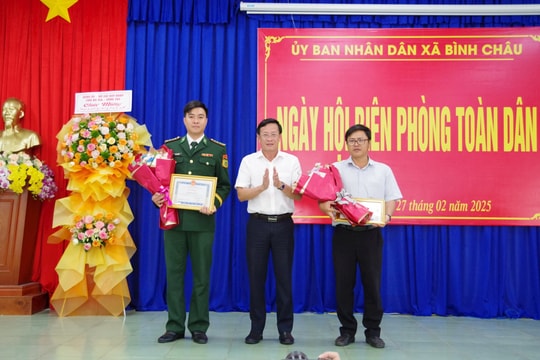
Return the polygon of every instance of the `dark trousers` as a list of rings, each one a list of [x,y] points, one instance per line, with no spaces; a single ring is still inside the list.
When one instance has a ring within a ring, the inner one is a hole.
[[[357,264],[360,269],[361,280],[364,292],[364,310],[362,323],[365,328],[365,337],[380,336],[380,325],[383,315],[383,307],[380,292],[383,240],[380,228],[376,228],[361,232],[352,231],[338,226],[334,229],[333,242],[333,258],[336,281],[336,298],[338,318],[341,324],[340,333],[355,335],[357,330],[357,322],[354,316],[354,289],[356,281]]]
[[[166,265],[168,319],[165,330],[180,333],[185,333],[186,321],[186,303],[184,293],[186,267],[188,258],[190,256],[193,276],[193,285],[190,303],[189,318],[186,326],[190,332],[197,331],[206,332],[209,326],[209,304],[210,274],[212,259],[212,253],[214,237],[214,232],[197,232],[168,230],[164,232],[164,245]]]
[[[246,247],[248,268],[250,284],[250,309],[251,331],[258,334],[262,334],[265,326],[266,315],[265,285],[267,276],[268,260],[271,252],[276,283],[277,327],[279,332],[291,332],[293,325],[292,274],[292,265],[294,249],[294,224],[291,218],[278,222],[273,223],[250,216],[247,226],[247,242]]]

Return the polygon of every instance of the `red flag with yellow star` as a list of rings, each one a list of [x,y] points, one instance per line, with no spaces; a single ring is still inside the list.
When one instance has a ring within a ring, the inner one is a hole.
[[[56,198],[63,198],[66,194],[63,172],[56,164],[56,135],[64,123],[68,121],[74,110],[74,97],[77,92],[116,90],[124,90],[128,0],[1,0],[0,5],[0,33],[4,42],[0,57],[0,103],[9,97],[17,97],[26,104],[25,115],[21,123],[22,127],[35,131],[42,137],[42,145],[33,153],[55,171],[55,179],[60,189]],[[49,245],[46,240],[52,232],[53,199],[42,203],[39,231],[34,259],[33,279],[39,282],[51,294],[58,282],[55,267],[63,252],[63,245]]]
[[[49,9],[47,16],[46,21],[48,21],[58,16],[59,16],[68,22],[71,22],[69,15],[69,8],[79,0],[41,0],[42,3],[46,5]]]

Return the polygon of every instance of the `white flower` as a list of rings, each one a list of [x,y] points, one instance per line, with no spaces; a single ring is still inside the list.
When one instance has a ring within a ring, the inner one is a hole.
[[[101,127],[100,128],[100,132],[102,135],[106,135],[109,134],[110,131],[108,127],[107,126],[103,126]]]

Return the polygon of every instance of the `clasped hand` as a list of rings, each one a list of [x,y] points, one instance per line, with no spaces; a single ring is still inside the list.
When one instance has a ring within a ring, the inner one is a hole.
[[[273,169],[272,181],[274,187],[278,188],[281,186],[282,182],[279,177],[279,175],[275,167]],[[265,191],[269,186],[270,184],[270,176],[269,171],[267,168],[263,176],[262,186]]]

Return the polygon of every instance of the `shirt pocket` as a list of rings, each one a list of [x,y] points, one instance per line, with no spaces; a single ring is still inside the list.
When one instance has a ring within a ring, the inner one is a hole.
[[[215,176],[216,172],[215,167],[216,169],[216,161],[214,158],[206,157],[202,157],[198,159],[197,173],[204,176]]]
[[[176,173],[181,173],[185,164],[185,158],[181,154],[177,155],[175,154],[173,157],[176,163],[175,170]]]

